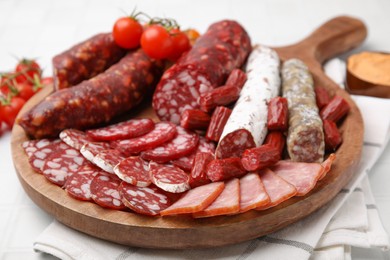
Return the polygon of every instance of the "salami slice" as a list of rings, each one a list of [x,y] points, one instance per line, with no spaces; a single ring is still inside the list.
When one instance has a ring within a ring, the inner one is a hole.
[[[122,197],[119,191],[119,186],[121,181],[116,175],[101,173],[95,176],[90,185],[91,192],[91,196],[94,202],[103,207],[113,209],[120,210],[125,208],[125,207],[122,201]]]
[[[31,140],[23,142],[22,146],[26,153],[29,158],[29,162],[32,168],[37,172],[42,173],[42,169],[45,161],[49,155],[57,151],[62,151],[70,148],[68,145],[62,142],[58,139],[54,140],[46,139],[42,139],[40,140]]]
[[[159,189],[155,186],[145,187],[139,187],[129,184],[125,182],[122,182],[119,188],[123,203],[129,208],[134,211],[141,214],[154,216],[159,214],[163,210],[169,207],[171,204],[169,197]]]
[[[70,146],[78,150],[80,150],[84,144],[91,142],[94,140],[87,136],[85,132],[75,129],[67,129],[60,132],[59,136],[61,140]]]
[[[201,152],[209,153],[213,155],[214,155],[215,149],[215,145],[214,143],[207,140],[203,137],[199,135],[199,143],[197,148],[196,151],[186,156],[184,156],[178,159],[174,160],[171,161],[172,164],[182,169],[187,172],[190,172],[193,166],[194,161],[196,153]]]
[[[147,150],[152,149],[161,145],[164,143],[169,141],[176,137],[177,133],[177,130],[175,125],[171,123],[167,122],[161,122],[156,124],[154,129],[150,132],[142,136],[135,138],[131,139],[127,139],[114,142],[114,146],[120,151],[124,154],[128,156],[132,155],[136,155],[143,151]]]
[[[170,141],[163,144],[150,150],[145,151],[141,153],[141,157],[146,160],[153,161],[160,163],[165,163],[170,161],[181,157],[191,153],[196,149],[198,144],[199,138],[197,134],[189,131],[177,125],[177,131],[178,133],[176,137]]]
[[[109,150],[104,150],[100,151],[97,155],[93,157],[93,163],[100,168],[105,171],[109,173],[114,173],[114,167],[118,164],[123,160],[126,158],[118,151],[113,149],[107,149]]]
[[[189,175],[179,168],[172,165],[163,165],[155,163],[150,163],[150,173],[153,183],[158,187],[168,192],[175,193],[181,193],[190,189],[189,180]]]
[[[51,182],[61,187],[63,187],[68,177],[77,172],[85,162],[84,158],[79,151],[73,148],[69,147],[68,149],[63,150],[59,150],[50,154],[45,160],[42,168],[42,172],[45,177]]]
[[[291,59],[284,62],[282,69],[283,87],[283,95],[288,101],[289,125],[287,139],[287,149],[290,157],[293,161],[306,162],[317,162],[322,163],[325,151],[325,146],[323,129],[323,125],[316,102],[313,79],[307,66],[301,61],[297,59]]]
[[[189,214],[199,212],[203,210],[209,206],[222,192],[225,186],[224,182],[215,182],[200,186],[190,190],[186,193],[176,202],[166,209],[159,213],[163,216],[169,215],[184,214]]]
[[[223,215],[228,215],[238,213],[240,209],[240,182],[236,177],[225,184],[225,187],[221,194],[217,197],[215,201],[204,210],[193,214],[193,217],[197,218],[204,217],[209,217]]]
[[[259,172],[260,177],[264,185],[266,191],[270,199],[269,203],[263,206],[256,208],[256,210],[262,210],[270,208],[275,206],[292,197],[296,195],[297,191],[295,187],[277,175],[271,170],[267,167]]]
[[[122,180],[135,186],[142,187],[148,187],[151,183],[151,178],[149,172],[149,163],[137,156],[129,157],[123,160],[113,168],[115,174]]]
[[[260,207],[264,206],[270,203],[270,198],[267,193],[263,184],[258,174],[256,173],[249,173],[240,179],[240,213],[244,212]]]
[[[250,38],[244,29],[237,22],[225,20],[213,24],[209,27],[206,33],[199,37],[190,51],[182,56],[178,62],[164,73],[154,93],[153,100],[153,107],[161,121],[170,121],[179,125],[181,114],[188,109],[199,109],[198,99],[201,94],[211,91],[214,88],[223,84],[230,73],[234,69],[242,66],[251,48]]]
[[[277,96],[280,90],[280,86],[281,82],[279,74],[280,62],[279,58],[276,52],[268,47],[260,46],[256,46],[249,56],[246,68],[248,78],[244,85],[239,98],[235,105],[222,133],[219,143],[216,150],[216,158],[240,157],[244,150],[258,146],[262,144],[267,133],[267,101],[273,97]]]
[[[101,170],[95,166],[90,163],[86,163],[75,173],[68,177],[64,186],[67,193],[72,197],[78,200],[87,201],[91,200],[91,191],[90,186],[92,181],[95,176],[101,172]]]
[[[127,121],[101,128],[86,131],[88,135],[95,140],[100,141],[113,141],[117,140],[134,138],[146,134],[154,129],[154,123],[151,119],[145,118],[147,119],[132,119]]]
[[[94,163],[94,159],[96,155],[103,151],[108,150],[111,148],[109,143],[99,142],[92,142],[84,144],[80,150],[81,154],[88,160],[93,163]]]
[[[271,170],[286,181],[295,186],[297,190],[296,196],[304,196],[314,188],[317,182],[322,175],[325,170],[320,164],[316,163],[304,163],[289,161],[280,161],[272,166]]]

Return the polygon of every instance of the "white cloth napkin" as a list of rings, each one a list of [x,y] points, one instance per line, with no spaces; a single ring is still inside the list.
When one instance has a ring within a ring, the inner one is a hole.
[[[352,181],[328,204],[306,218],[279,231],[253,240],[229,246],[209,249],[171,250],[146,249],[124,246],[101,240],[71,229],[56,221],[49,225],[45,231],[35,240],[34,247],[36,251],[51,254],[62,259],[165,259],[170,258],[179,259],[214,259],[218,258],[233,259],[287,259],[344,259],[351,259],[351,246],[365,248],[379,248],[387,251],[389,247],[388,235],[383,227],[377,211],[366,175],[379,157],[390,138],[390,117],[384,118],[379,115],[390,114],[390,100],[360,96],[353,96],[355,101],[361,110],[365,124],[365,129],[363,153],[359,168]],[[344,66],[343,61],[337,60],[326,69],[329,76],[335,79],[338,84],[343,84],[342,68],[339,66]],[[331,76],[334,72],[339,74],[339,78]]]

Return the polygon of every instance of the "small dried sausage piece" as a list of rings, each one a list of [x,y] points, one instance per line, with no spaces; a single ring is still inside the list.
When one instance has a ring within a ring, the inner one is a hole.
[[[175,160],[172,160],[171,163],[187,172],[190,172],[193,166],[195,156],[198,152],[202,152],[209,153],[213,155],[215,151],[215,145],[214,143],[207,140],[203,137],[199,135],[199,143],[196,151],[188,155]]]
[[[233,86],[237,87],[241,90],[245,83],[247,79],[247,74],[243,71],[240,69],[236,69],[232,70],[228,77],[228,78],[225,83],[226,86]]]
[[[236,177],[240,177],[247,173],[247,172],[243,166],[242,166],[240,158],[235,157],[237,158],[232,157],[234,158],[218,159],[214,160],[209,163],[207,169],[207,175],[209,179],[213,182],[227,180]]]
[[[179,168],[172,165],[163,165],[154,163],[149,165],[150,169],[150,173],[153,183],[158,187],[165,191],[173,193],[181,193],[190,189],[189,180],[189,175]]]
[[[54,87],[56,90],[71,87],[83,81],[91,78],[102,72],[121,59],[125,55],[126,51],[115,44],[112,33],[100,33],[74,46],[70,49],[54,57],[52,61],[54,74]]]
[[[115,166],[113,170],[116,175],[122,180],[135,186],[142,187],[148,187],[151,183],[151,178],[149,172],[149,163],[143,160],[137,156],[132,156],[134,157],[129,157],[123,160]]]
[[[166,209],[159,213],[163,216],[169,215],[184,214],[189,214],[199,212],[203,210],[209,206],[222,192],[225,186],[224,182],[215,182],[200,186],[190,190],[183,195],[179,200]]]
[[[342,138],[340,133],[335,122],[328,120],[323,120],[323,125],[325,140],[325,146],[326,150],[331,151],[335,151],[342,141]]]
[[[326,89],[322,87],[318,86],[317,85],[314,89],[316,96],[316,103],[319,109],[321,109],[329,103],[331,99]]]
[[[54,140],[46,139],[42,139],[40,140],[29,140],[22,143],[22,146],[26,153],[29,159],[29,162],[32,168],[37,172],[42,173],[42,168],[47,157],[53,153],[60,150],[65,150],[71,147],[64,143],[59,139]]]
[[[198,152],[195,157],[194,162],[194,164],[191,171],[189,183],[191,187],[192,188],[206,184],[212,181],[207,177],[207,166],[214,158],[214,157],[211,153],[207,152]]]
[[[272,131],[268,132],[267,136],[264,142],[264,145],[269,145],[275,147],[279,151],[280,157],[281,158],[282,158],[283,150],[286,142],[285,137],[282,132],[278,131]]]
[[[323,120],[328,120],[332,121],[336,123],[340,120],[349,112],[350,108],[349,104],[348,103],[343,97],[337,95],[321,110],[320,114]]]
[[[257,173],[249,173],[240,179],[240,213],[244,212],[266,205],[271,201],[260,178]]]
[[[158,188],[153,186],[145,187],[139,187],[129,184],[125,182],[122,182],[119,189],[124,205],[135,212],[140,214],[154,216],[159,214],[163,210],[169,207],[171,204],[170,198]]]
[[[243,152],[246,149],[260,146],[263,142],[267,133],[267,112],[268,114],[267,102],[272,98],[278,95],[281,81],[279,72],[280,64],[280,60],[276,51],[264,46],[256,46],[252,51],[248,59],[246,69],[248,78],[244,85],[239,98],[235,105],[231,114],[225,126],[216,150],[216,158],[240,157]]]
[[[185,110],[181,116],[180,124],[182,128],[193,130],[205,130],[208,128],[210,121],[210,115],[201,110],[197,109],[187,109],[189,110]]]
[[[270,168],[273,172],[286,181],[294,186],[297,190],[296,196],[303,196],[310,192],[315,186],[320,177],[323,175],[324,169],[319,163],[306,163],[287,161],[280,161],[274,165]]]
[[[324,157],[325,149],[323,129],[322,121],[319,115],[318,108],[316,104],[313,79],[307,66],[301,60],[295,59],[291,59],[284,62],[282,69],[283,87],[283,97],[287,98],[289,111],[289,126],[287,138],[287,149],[291,160],[301,162],[322,162]]]
[[[260,170],[259,175],[264,185],[265,189],[267,193],[270,198],[270,202],[263,206],[256,208],[256,210],[262,210],[267,209],[273,207],[294,196],[298,193],[295,187],[277,175],[272,171],[268,168]]]
[[[85,164],[85,158],[81,155],[79,151],[73,148],[69,147],[68,149],[64,150],[59,150],[50,154],[45,160],[42,168],[42,172],[45,177],[51,182],[61,187],[64,185],[68,177],[75,173]]]
[[[101,128],[90,130],[86,132],[89,136],[95,140],[100,141],[113,141],[117,140],[134,138],[146,134],[154,129],[155,123],[150,119],[132,119],[130,120],[111,125]]]
[[[91,192],[91,196],[94,202],[103,207],[112,209],[121,210],[125,208],[125,207],[122,201],[122,197],[119,191],[119,186],[121,181],[116,175],[101,173],[95,176],[90,185]]]
[[[217,142],[219,141],[222,134],[224,128],[231,114],[232,110],[228,108],[222,106],[218,106],[214,111],[212,115],[210,123],[206,133],[206,138],[209,140]]]
[[[101,142],[92,142],[84,144],[80,150],[80,153],[89,161],[93,163],[94,163],[94,159],[96,155],[103,151],[108,150],[111,148],[109,143]]]
[[[206,112],[210,112],[218,106],[226,106],[234,102],[239,98],[241,90],[241,88],[234,86],[229,85],[225,85],[214,89],[210,91],[200,95],[199,101],[200,109]]]
[[[228,215],[238,213],[240,209],[240,182],[236,177],[226,183],[224,189],[220,195],[216,199],[212,204],[202,211],[193,214],[193,217],[198,218],[205,217],[209,217],[221,215]]]
[[[288,108],[287,99],[282,97],[277,97],[270,99],[270,100],[268,104],[268,109],[267,124],[268,130],[278,130],[282,131],[287,130],[288,126]]]
[[[94,164],[103,170],[109,173],[114,173],[114,167],[126,158],[118,151],[113,149],[109,149],[107,150],[103,150],[94,156],[92,160]]]
[[[175,125],[169,122],[160,122],[156,124],[154,129],[150,132],[142,136],[130,139],[127,139],[113,142],[113,146],[125,155],[127,156],[134,155],[146,150],[152,149],[158,146],[175,138],[177,134],[177,130]]]
[[[245,150],[242,156],[241,161],[242,164],[244,168],[248,171],[256,171],[270,166],[274,164],[280,160],[281,158],[280,150],[276,147],[271,145],[261,145],[261,146]]]
[[[75,129],[66,129],[62,131],[61,131],[59,135],[60,139],[65,143],[74,148],[78,150],[80,150],[84,144],[91,142],[94,140],[87,136],[85,132]]]
[[[159,146],[149,150],[147,150],[141,153],[141,157],[145,160],[154,161],[160,163],[165,163],[189,154],[193,152],[197,147],[199,140],[198,135],[187,130],[177,125],[177,130],[178,134],[175,138]]]
[[[76,199],[84,201],[88,201],[92,199],[91,196],[91,191],[90,186],[92,181],[95,176],[101,172],[101,170],[90,163],[86,163],[75,173],[68,177],[64,186],[67,193],[72,197]]]

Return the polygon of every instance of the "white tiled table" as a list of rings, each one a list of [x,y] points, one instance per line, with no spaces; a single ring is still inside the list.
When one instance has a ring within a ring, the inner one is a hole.
[[[250,1],[222,0],[207,1],[173,0],[160,1],[146,0],[133,1],[73,0],[60,1],[56,0],[0,0],[0,71],[11,70],[16,62],[15,57],[37,58],[45,70],[46,76],[51,74],[51,57],[98,32],[109,31],[115,19],[123,14],[122,9],[130,13],[134,6],[150,15],[172,17],[181,23],[182,28],[194,27],[203,32],[211,22],[226,18],[235,19],[244,25],[254,42],[275,46],[287,45],[301,39],[322,23],[334,16],[346,14],[361,18],[366,24],[369,30],[369,35],[364,45],[355,51],[365,49],[390,51],[390,0],[299,0],[295,1],[285,0]],[[11,133],[7,132],[0,139],[0,259],[50,259],[51,257],[32,252],[32,244],[34,240],[53,219],[33,203],[24,192],[17,179],[13,166],[9,146]],[[370,174],[372,189],[386,229],[390,232],[390,146],[389,144]],[[385,256],[378,252],[353,249],[353,259],[381,259]]]

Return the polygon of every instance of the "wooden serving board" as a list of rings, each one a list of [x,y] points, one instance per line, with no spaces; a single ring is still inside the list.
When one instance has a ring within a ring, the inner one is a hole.
[[[348,94],[342,90],[323,73],[321,64],[327,59],[355,47],[366,38],[366,28],[361,21],[347,17],[338,17],[326,23],[304,40],[294,45],[276,49],[283,60],[290,58],[300,58],[309,66],[314,77],[316,85],[320,85],[328,89],[331,94],[337,94],[343,96],[350,104],[351,110],[341,127],[343,143],[336,153],[337,157],[332,169],[324,179],[307,195],[303,197],[295,197],[276,207],[263,211],[252,211],[242,214],[231,216],[223,216],[201,219],[194,219],[188,216],[160,217],[149,217],[128,212],[104,209],[94,203],[78,201],[68,196],[64,190],[48,182],[43,175],[36,173],[30,166],[27,158],[21,146],[22,142],[28,139],[23,129],[16,124],[13,129],[11,145],[13,159],[17,174],[22,185],[26,192],[35,203],[65,225],[93,236],[118,243],[133,246],[152,248],[172,248],[176,249],[213,247],[237,243],[271,233],[303,218],[321,207],[333,198],[351,179],[360,159],[363,139],[363,123],[361,115],[357,107]],[[47,88],[31,99],[23,109],[21,113],[26,111],[52,91]],[[142,114],[153,115],[153,110],[144,110]]]

